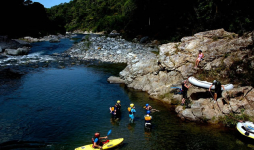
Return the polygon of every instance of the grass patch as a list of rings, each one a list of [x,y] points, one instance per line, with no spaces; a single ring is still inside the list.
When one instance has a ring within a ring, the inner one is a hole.
[[[159,55],[159,51],[150,51],[153,53],[157,55]]]

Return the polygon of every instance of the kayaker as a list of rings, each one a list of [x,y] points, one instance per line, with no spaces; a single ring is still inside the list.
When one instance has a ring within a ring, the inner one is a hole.
[[[187,85],[187,80],[184,80],[183,85],[182,83],[182,88],[183,98],[181,104],[183,106],[185,102],[185,99],[187,99],[187,93],[188,89],[191,85],[192,84]]]
[[[222,87],[225,91],[225,89],[224,85],[221,85],[221,83],[219,81],[215,80],[214,79],[213,83],[209,88],[209,93],[213,85],[215,86],[215,90],[214,97],[215,103],[217,100],[217,98],[221,96],[221,91],[222,93],[221,88]]]
[[[107,139],[107,136],[103,137],[100,137],[100,133],[98,132],[97,131],[94,135],[93,139],[92,137],[93,148],[100,148],[101,149],[103,145],[103,143],[99,140],[102,139]]]
[[[128,107],[129,117],[130,118],[129,120],[132,124],[134,120],[134,113],[136,112],[133,102],[132,104],[131,102],[130,107]]]
[[[149,109],[146,113],[145,117],[144,115],[145,122],[145,126],[147,126],[151,125],[151,122],[152,116],[150,116],[150,112]]]

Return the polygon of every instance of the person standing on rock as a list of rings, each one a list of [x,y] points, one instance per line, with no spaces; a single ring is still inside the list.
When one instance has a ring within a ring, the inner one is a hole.
[[[195,68],[197,68],[197,66],[198,66],[200,61],[204,58],[204,55],[200,49],[199,52],[199,53],[195,63]]]
[[[182,107],[185,103],[186,98],[187,100],[187,93],[188,89],[191,85],[192,84],[187,85],[187,80],[184,80],[183,85],[182,83],[182,88],[183,98],[181,103]]]
[[[224,85],[220,85],[222,84],[218,81],[214,80],[213,83],[209,88],[209,93],[213,85],[215,86],[215,90],[214,97],[215,103],[217,100],[218,95],[220,98],[221,94],[221,91],[222,93],[221,88],[222,87],[225,91],[225,89]]]

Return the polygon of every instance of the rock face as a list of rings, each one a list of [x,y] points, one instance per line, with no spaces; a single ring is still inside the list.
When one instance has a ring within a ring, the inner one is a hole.
[[[26,47],[22,47],[24,48],[12,49],[5,49],[5,54],[10,55],[16,56],[19,55],[27,55],[30,50],[30,48]]]
[[[252,55],[253,40],[252,39],[252,32],[241,37],[234,33],[227,32],[223,29],[209,31],[197,33],[194,36],[182,38],[180,42],[164,44],[159,47],[159,54],[157,55],[151,52],[156,50],[137,43],[130,43],[120,38],[90,37],[77,45],[68,51],[71,56],[82,59],[97,59],[108,62],[120,62],[127,63],[127,67],[119,73],[120,78],[124,81],[127,86],[136,89],[147,92],[152,98],[159,99],[168,103],[178,105],[182,98],[181,95],[173,95],[174,91],[171,87],[175,86],[180,87],[183,80],[190,76],[198,75],[198,70],[214,71],[219,68],[228,68],[236,65],[236,70],[222,69],[217,77],[227,78],[232,71],[240,75],[247,72],[243,69],[244,65],[238,62],[246,63],[249,66],[254,66],[254,58]],[[219,118],[231,113],[240,114],[242,112],[250,116],[254,116],[253,107],[254,109],[254,90],[249,90],[253,87],[241,87],[230,90],[222,93],[222,98],[219,98],[216,103],[212,100],[211,95],[208,91],[192,86],[188,92],[190,103],[187,108],[180,106],[176,106],[175,110],[180,118],[192,121],[200,121],[204,120],[213,123],[218,122]],[[198,69],[194,69],[195,62],[198,54],[198,50],[202,50],[205,56],[203,61],[200,62]],[[248,95],[245,98],[241,97],[249,91]]]
[[[107,81],[110,83],[121,84],[126,84],[124,83],[126,82],[118,77],[112,76],[110,77],[109,77]]]

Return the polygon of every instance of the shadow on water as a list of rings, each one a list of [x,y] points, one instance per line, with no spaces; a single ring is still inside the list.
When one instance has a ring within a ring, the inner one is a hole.
[[[46,143],[33,141],[9,141],[7,142],[1,143],[0,146],[1,150],[12,150],[16,149],[21,150],[28,150],[26,149],[32,150],[36,150],[47,147],[48,146]]]

